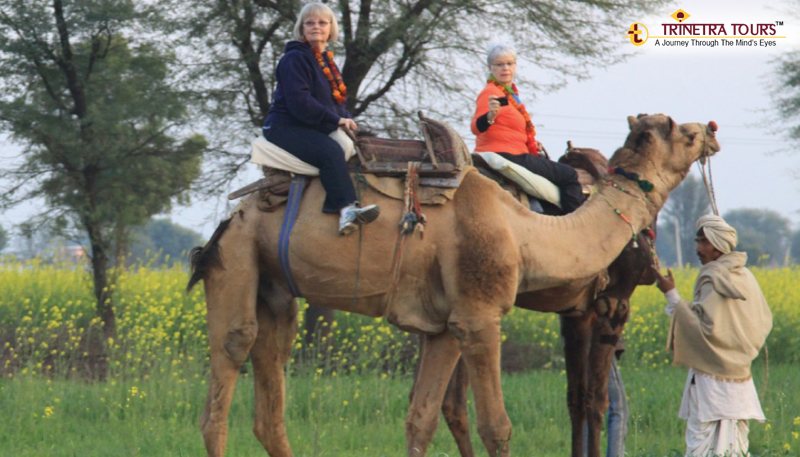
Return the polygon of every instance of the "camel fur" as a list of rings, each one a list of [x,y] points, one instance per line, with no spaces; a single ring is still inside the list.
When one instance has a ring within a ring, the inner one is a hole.
[[[500,321],[522,294],[589,282],[608,266],[640,229],[648,225],[695,160],[720,150],[711,127],[700,123],[678,125],[665,115],[629,117],[630,132],[624,146],[616,152],[609,163],[652,181],[654,188],[648,199],[625,178],[617,175],[608,178],[630,189],[630,195],[605,184],[583,207],[565,217],[549,217],[530,212],[494,183],[473,170],[468,171],[453,200],[447,205],[426,208],[427,225],[424,237],[407,240],[397,287],[392,287],[391,260],[403,204],[366,190],[361,203],[381,205],[381,218],[362,228],[359,236],[338,237],[337,216],[320,213],[325,193],[317,179],[310,184],[300,205],[289,254],[292,272],[303,297],[317,305],[387,319],[399,328],[420,333],[425,341],[427,354],[420,368],[420,380],[406,419],[407,455],[424,456],[431,439],[448,382],[459,357],[463,357],[475,400],[478,432],[490,456],[510,456],[511,424],[505,409],[500,381]],[[283,367],[288,359],[297,328],[297,308],[280,271],[277,249],[283,211],[264,213],[257,209],[257,196],[251,195],[239,204],[225,228],[214,235],[215,242],[193,252],[192,263],[204,266],[192,274],[190,285],[202,279],[206,292],[210,354],[210,376],[208,394],[200,425],[209,457],[223,457],[227,436],[227,417],[239,367],[249,353],[253,363],[256,401],[254,432],[271,457],[292,457],[284,425],[285,391]],[[397,289],[390,304],[385,298],[391,289]]]
[[[654,240],[649,236],[650,229],[639,232],[635,242],[631,241],[608,268],[591,282],[578,286],[542,290],[518,296],[514,306],[536,310],[546,309],[546,303],[556,303],[555,307],[562,310],[561,320],[562,334],[565,338],[565,356],[568,387],[567,401],[573,426],[572,443],[572,457],[582,457],[584,446],[583,424],[589,417],[602,419],[608,406],[607,391],[608,374],[615,347],[621,336],[630,311],[630,298],[638,284],[654,284],[655,274],[651,267],[656,264]],[[467,412],[468,378],[464,361],[460,359],[448,383],[441,410],[462,457],[474,457],[469,431]],[[585,178],[587,183],[594,184],[599,180],[606,179],[608,160],[598,151],[587,149],[574,149],[560,159],[575,166],[579,173],[585,172],[592,178]],[[588,457],[601,456],[600,446],[601,420],[591,420],[588,427],[589,433]],[[420,347],[419,365],[426,356],[424,340]],[[414,399],[418,367],[415,371],[415,382],[409,398]],[[573,303],[575,308],[565,311],[565,303]],[[649,228],[655,229],[655,220]]]

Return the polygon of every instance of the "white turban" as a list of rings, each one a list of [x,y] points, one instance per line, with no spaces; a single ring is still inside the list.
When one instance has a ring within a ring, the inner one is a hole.
[[[738,238],[736,230],[725,222],[721,217],[713,215],[706,215],[699,218],[696,224],[695,231],[698,232],[702,229],[705,236],[716,249],[724,254],[728,254],[734,250],[738,242]]]

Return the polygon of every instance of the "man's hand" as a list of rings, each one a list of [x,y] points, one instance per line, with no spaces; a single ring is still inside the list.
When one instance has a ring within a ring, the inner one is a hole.
[[[659,268],[655,266],[651,266],[655,271],[657,277],[656,282],[657,287],[664,293],[669,291],[675,289],[675,282],[672,270],[668,268],[666,277],[662,274]]]

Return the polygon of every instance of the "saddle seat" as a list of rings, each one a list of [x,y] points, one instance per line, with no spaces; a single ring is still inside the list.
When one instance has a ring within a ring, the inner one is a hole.
[[[416,164],[421,188],[432,187],[455,190],[460,183],[464,170],[473,163],[468,150],[458,133],[444,122],[428,118],[419,112],[420,128],[425,141],[381,138],[366,135],[356,136],[350,132],[339,129],[330,136],[342,146],[352,174],[364,175],[364,179],[371,187],[392,198],[402,198],[402,191],[397,192],[398,182],[402,186],[402,182],[393,178],[406,176],[410,164]],[[264,178],[230,193],[228,198],[232,200],[254,192],[260,192],[262,200],[271,198],[287,196],[292,174],[318,175],[318,169],[301,161],[291,154],[260,137],[253,142],[251,161],[262,166]],[[453,196],[448,194],[444,199],[440,198],[422,203],[442,204]],[[269,208],[283,202],[272,198]],[[434,194],[443,192],[434,190]]]

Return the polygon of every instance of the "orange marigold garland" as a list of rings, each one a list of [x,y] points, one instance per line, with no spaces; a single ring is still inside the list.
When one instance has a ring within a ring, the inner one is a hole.
[[[502,89],[505,94],[507,95],[509,104],[515,108],[522,116],[526,124],[527,146],[530,153],[537,155],[539,154],[535,139],[536,131],[533,125],[530,117],[524,105],[517,102],[515,95],[518,96],[518,91],[516,85],[512,82],[511,86],[506,86],[495,79],[492,74],[486,82],[491,83]]]
[[[333,59],[333,53],[330,51],[326,52],[329,64],[330,65],[326,65],[321,52],[317,48],[312,47],[315,54],[316,60],[331,85],[333,95],[337,103],[341,104],[345,102],[347,97],[346,88],[338,69]]]

